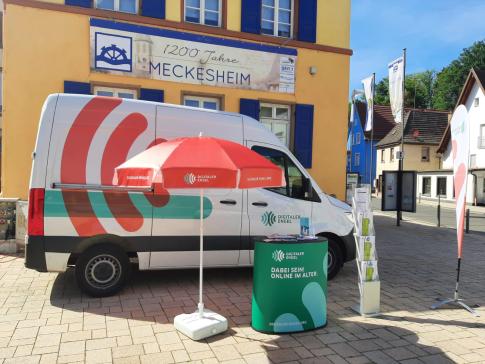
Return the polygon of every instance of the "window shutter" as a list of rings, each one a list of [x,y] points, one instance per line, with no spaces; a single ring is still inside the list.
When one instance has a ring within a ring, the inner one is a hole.
[[[259,100],[247,99],[240,99],[240,114],[248,116],[253,118],[259,121],[260,104]]]
[[[262,0],[242,0],[241,5],[241,31],[249,33],[260,34],[261,32],[261,18],[262,4]]]
[[[141,15],[154,18],[165,19],[165,0],[142,0],[141,5]]]
[[[139,99],[141,100],[159,102],[164,102],[164,91],[162,90],[141,88],[140,91]]]
[[[302,165],[306,168],[312,168],[312,153],[313,131],[314,105],[297,104],[295,108],[295,128],[294,143],[295,155]]]
[[[92,0],[65,0],[65,4],[68,5],[83,7],[87,8],[91,8],[92,6]]]
[[[297,34],[298,40],[303,41],[315,43],[316,41],[317,14],[317,0],[303,0],[299,1],[298,18],[298,32]]]
[[[64,81],[64,93],[75,94],[91,94],[91,87],[90,83],[79,82],[73,81]]]

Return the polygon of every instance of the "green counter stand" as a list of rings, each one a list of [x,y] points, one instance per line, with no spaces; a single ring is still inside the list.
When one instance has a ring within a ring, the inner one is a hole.
[[[265,241],[261,239],[255,240],[253,280],[252,311],[252,318],[251,327],[257,331],[268,333],[287,333],[307,331],[325,326],[327,322],[327,278],[328,242],[324,237],[312,240]]]

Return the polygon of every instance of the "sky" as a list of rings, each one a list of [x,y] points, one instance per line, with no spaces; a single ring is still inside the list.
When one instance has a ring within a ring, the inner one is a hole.
[[[354,53],[351,59],[350,87],[349,94],[355,89],[362,89],[361,80],[376,72],[376,83],[387,75],[387,64],[402,55],[402,49],[407,47],[407,54],[406,75],[431,69],[439,71],[453,60],[457,58],[463,49],[471,45],[476,41],[485,39],[485,0],[352,0],[351,29],[351,47]]]

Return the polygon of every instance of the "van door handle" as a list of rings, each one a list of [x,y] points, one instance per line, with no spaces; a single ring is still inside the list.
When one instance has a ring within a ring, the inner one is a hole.
[[[230,205],[235,205],[238,203],[234,200],[221,200],[220,202],[221,204]]]
[[[253,206],[264,207],[268,206],[268,203],[264,202],[253,202],[252,204]]]

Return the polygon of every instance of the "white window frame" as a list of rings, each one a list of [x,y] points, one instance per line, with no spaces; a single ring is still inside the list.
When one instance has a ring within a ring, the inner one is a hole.
[[[381,151],[381,163],[385,163],[386,162],[385,157],[385,151],[383,148]]]
[[[436,179],[436,195],[439,196],[446,197],[447,195],[447,184],[448,178],[445,176],[438,176]],[[440,193],[440,188],[439,182],[440,180],[444,180],[444,194]]]
[[[391,149],[390,147],[390,162],[393,162],[395,158],[394,153],[395,155],[395,150],[393,146]]]
[[[360,132],[358,133],[356,133],[356,143],[357,145],[360,144],[361,140],[361,136]]]
[[[186,5],[188,1],[184,0],[184,11],[183,20],[188,23],[204,25],[212,27],[221,27],[222,21],[222,1],[218,0],[219,4],[218,5],[218,25],[215,25],[205,24],[205,10],[206,12],[205,4],[206,0],[200,0],[200,6],[199,8]],[[199,22],[195,22],[187,20],[186,19],[186,12],[187,8],[198,10],[199,14]],[[206,10],[210,12],[214,12],[216,11],[210,10]]]
[[[290,24],[289,22],[290,29],[290,33],[289,37],[281,36],[278,34],[279,28],[279,0],[274,0],[274,8],[270,6],[262,4],[261,13],[261,34],[266,35],[272,35],[262,32],[263,16],[263,10],[265,7],[274,9],[274,19],[272,22],[274,23],[274,27],[272,36],[291,39],[293,38],[294,12],[295,14],[294,4],[294,0],[291,0],[290,7],[291,5],[290,14]],[[270,20],[264,20],[270,22]],[[287,23],[283,23],[287,25]]]
[[[199,106],[196,107],[208,110],[212,110],[213,109],[208,109],[203,107],[203,103],[206,102],[215,102],[216,104],[216,110],[220,111],[221,109],[221,102],[220,98],[207,96],[199,96],[187,94],[186,93],[183,97],[183,104],[185,107],[185,103],[187,99],[193,100],[197,101]],[[193,107],[195,106],[190,106]]]
[[[291,109],[292,111],[291,105],[285,104],[261,103],[259,108],[267,107],[272,109],[272,113],[271,117],[266,117],[260,116],[260,122],[271,123],[271,130],[273,133],[273,124],[286,124],[286,141],[282,142],[289,148],[290,147],[291,139]],[[283,108],[287,109],[288,113],[288,119],[284,119],[277,117],[276,110],[279,108]]]
[[[133,99],[138,99],[138,93],[136,89],[124,88],[117,87],[101,86],[96,86],[96,84],[93,88],[93,94],[97,96],[99,91],[104,92],[110,92],[113,94],[112,97],[120,97],[119,94],[124,93],[130,94],[133,95]]]
[[[129,14],[138,14],[139,12],[139,0],[134,0],[135,2],[135,11],[134,13],[120,10],[120,0],[113,0],[114,2],[114,8],[112,9],[108,9],[100,7],[98,7],[98,0],[94,0],[94,7],[98,9],[113,11],[121,12]]]
[[[422,177],[422,186],[421,191],[422,195],[427,196],[431,196],[432,184],[432,180],[430,176],[425,176],[427,177]],[[424,189],[425,185],[424,181],[426,180],[429,181],[429,192],[425,192]]]

